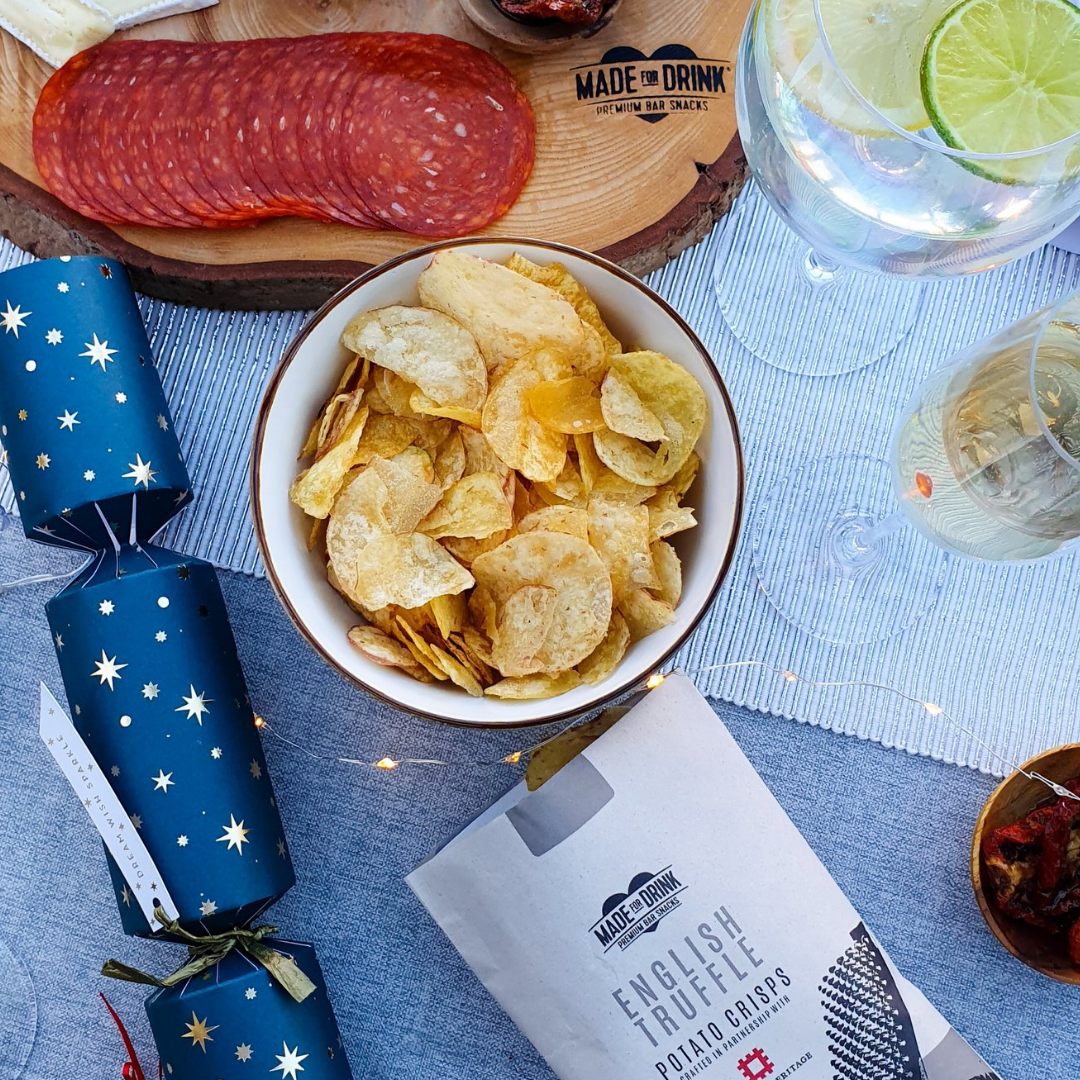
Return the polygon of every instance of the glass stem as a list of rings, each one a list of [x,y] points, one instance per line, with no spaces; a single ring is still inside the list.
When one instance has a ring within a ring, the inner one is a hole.
[[[831,287],[835,284],[842,267],[839,263],[810,249],[804,258],[802,267],[804,279],[808,282],[812,289],[821,290]]]
[[[831,553],[836,564],[842,571],[855,571],[876,559],[881,542],[905,526],[908,521],[903,510],[899,509],[874,524],[868,525],[856,520],[845,521],[834,529],[832,536]]]

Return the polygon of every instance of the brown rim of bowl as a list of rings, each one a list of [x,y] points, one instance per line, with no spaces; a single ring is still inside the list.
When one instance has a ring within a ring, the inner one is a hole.
[[[509,729],[539,726],[582,715],[602,706],[635,687],[644,676],[637,676],[616,683],[596,701],[584,707],[565,709],[539,719],[501,722],[458,720],[409,706],[394,699],[343,668],[323,648],[295,610],[283,588],[267,549],[262,523],[259,477],[259,463],[267,418],[282,378],[311,331],[335,306],[364,285],[401,264],[430,255],[444,249],[494,244],[531,246],[584,259],[631,284],[662,309],[687,336],[701,356],[719,392],[733,432],[737,465],[737,488],[734,520],[730,541],[704,603],[679,638],[652,666],[659,668],[686,642],[711,607],[732,565],[741,529],[745,491],[745,466],[740,432],[729,392],[708,350],[678,312],[643,282],[623,268],[595,254],[565,244],[522,237],[472,237],[437,242],[401,254],[364,273],[325,301],[288,345],[268,383],[259,406],[253,437],[249,473],[249,489],[253,526],[259,550],[272,587],[294,626],[327,665],[371,696],[397,710],[453,726],[478,729]]]

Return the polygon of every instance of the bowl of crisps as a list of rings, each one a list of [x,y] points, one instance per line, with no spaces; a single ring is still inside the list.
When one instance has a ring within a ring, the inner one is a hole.
[[[683,644],[710,606],[732,563],[742,515],[744,476],[740,440],[730,397],[703,344],[671,307],[636,277],[595,255],[537,239],[476,239],[437,243],[397,257],[357,279],[325,303],[288,347],[264,394],[255,429],[251,467],[252,518],[268,576],[296,628],[333,668],[382,701],[424,717],[469,726],[522,726],[583,714],[641,684]]]

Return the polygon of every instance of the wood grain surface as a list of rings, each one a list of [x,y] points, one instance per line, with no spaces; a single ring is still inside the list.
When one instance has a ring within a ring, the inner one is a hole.
[[[444,33],[490,50],[511,69],[534,105],[539,128],[536,170],[514,209],[487,232],[560,241],[606,255],[638,274],[654,269],[703,237],[728,206],[747,175],[735,125],[732,72],[735,52],[750,0],[624,0],[613,22],[591,38],[568,41],[565,47],[531,55],[515,51],[480,31],[466,16],[458,0],[223,0],[215,8],[161,20],[125,32],[124,36],[209,41],[361,30],[409,30]],[[31,119],[36,99],[52,68],[0,30],[0,232],[37,255],[109,253],[128,263],[139,288],[153,295],[211,306],[268,308],[312,306],[366,268],[423,242],[408,235],[281,218],[238,231],[101,226],[70,211],[44,189],[31,154]]]

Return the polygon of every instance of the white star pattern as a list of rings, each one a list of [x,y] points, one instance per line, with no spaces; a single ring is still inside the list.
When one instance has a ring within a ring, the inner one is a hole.
[[[111,600],[105,599],[99,605],[99,612],[103,615],[107,616],[112,614],[115,610],[115,605]]]
[[[46,334],[46,342],[50,345],[57,345],[63,342],[63,334],[57,329],[50,329]]]
[[[63,414],[56,419],[60,422],[60,430],[66,430],[73,431],[76,424],[81,424],[81,421],[77,420],[78,412],[72,412],[65,410]]]
[[[84,481],[90,482],[96,478],[96,473],[92,470],[87,469],[83,474]]]
[[[115,395],[115,399],[118,403],[123,404],[127,402],[127,394],[123,392],[119,392]]]
[[[128,463],[129,467],[132,471],[123,474],[123,478],[132,478],[136,487],[140,484],[143,484],[145,489],[149,488],[151,482],[153,482],[156,476],[156,472],[151,469],[151,462],[143,462],[140,454],[136,454],[136,463]]]
[[[286,845],[283,838],[277,842],[277,852],[281,858],[286,858]]]
[[[261,778],[262,771],[257,761],[253,760],[250,764],[249,771],[252,777],[257,780]]]
[[[217,842],[227,842],[227,851],[235,848],[242,857],[242,847],[243,843],[251,843],[247,839],[247,835],[251,830],[245,829],[243,819],[238,824],[234,815],[230,814],[230,825],[222,826],[224,833],[223,837],[217,838]]]
[[[157,419],[157,423],[159,427],[162,431],[168,431],[168,423],[166,419],[163,414],[158,414]]]
[[[210,756],[215,760],[220,759],[222,755],[222,751],[220,747],[213,747],[210,752]]]
[[[60,281],[57,285],[57,291],[63,294],[69,292],[69,286],[67,282]]]
[[[5,301],[7,310],[0,315],[0,324],[7,334],[13,332],[18,339],[19,329],[25,326],[26,318],[33,312],[21,312],[21,306],[12,307],[9,301]]]
[[[197,694],[193,685],[190,685],[190,692],[188,696],[183,696],[183,704],[174,710],[178,712],[186,711],[188,719],[196,719],[202,727],[202,717],[209,712],[208,705],[214,699],[205,699],[205,692]]]
[[[55,641],[56,647],[58,651],[62,651],[64,647],[64,643],[61,634],[55,634]]]
[[[126,885],[126,883],[122,888],[121,895],[121,899],[125,906],[130,907],[131,903],[131,897]]]
[[[91,677],[98,677],[100,681],[99,685],[108,684],[110,691],[114,690],[114,681],[123,678],[119,675],[119,671],[128,666],[126,663],[116,664],[116,657],[108,658],[102,649],[102,661],[95,661],[96,670],[91,673]]]
[[[132,814],[130,818],[131,823],[136,830],[141,830],[143,822],[141,816],[137,814]]]
[[[249,1044],[242,1044],[236,1047],[235,1055],[238,1060],[242,1062],[246,1062],[250,1060],[252,1056],[252,1050]]]
[[[172,772],[166,774],[160,769],[157,777],[150,777],[155,786],[154,791],[160,790],[167,795],[169,787],[176,784],[171,778],[173,774]]]
[[[200,911],[203,916],[209,916],[215,914],[217,911],[217,903],[211,900],[205,900],[200,906]]]
[[[142,696],[148,700],[153,700],[157,698],[159,693],[159,688],[157,683],[148,682],[142,686]]]
[[[111,774],[114,778],[120,776],[120,769],[118,765],[113,765],[110,770]]]
[[[257,996],[257,992],[254,987],[249,987],[245,992],[245,998],[248,1000],[254,1000]]]
[[[167,639],[167,635],[165,631],[159,630],[155,635],[155,640],[160,643],[161,642],[165,642]]]
[[[115,362],[112,355],[118,350],[108,348],[108,340],[100,341],[95,333],[93,337],[93,343],[85,343],[87,351],[78,355],[82,357],[89,357],[91,365],[100,364],[102,371],[106,372],[106,362]]]
[[[280,1071],[282,1075],[281,1080],[298,1080],[297,1073],[305,1071],[301,1063],[310,1055],[298,1053],[299,1047],[289,1050],[287,1043],[283,1042],[284,1055],[275,1055],[280,1063],[269,1071],[274,1072]]]
[[[179,847],[184,847],[188,846],[189,840],[186,835],[179,835],[176,842]]]

